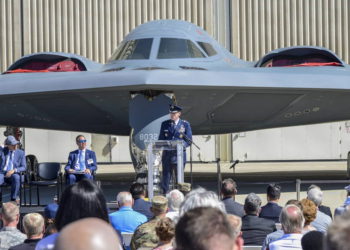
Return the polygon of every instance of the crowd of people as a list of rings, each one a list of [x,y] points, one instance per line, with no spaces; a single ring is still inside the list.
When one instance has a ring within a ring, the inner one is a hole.
[[[237,193],[237,184],[231,179],[223,180],[221,188],[221,198],[215,193],[200,187],[192,190],[188,184],[181,184],[178,189],[171,190],[167,195],[156,195],[150,202],[145,198],[146,194],[144,186],[138,183],[131,184],[130,190],[117,193],[117,211],[109,212],[103,192],[92,180],[85,179],[66,187],[58,204],[54,203],[47,206],[43,215],[36,213],[26,214],[22,220],[22,233],[19,229],[20,213],[18,205],[13,201],[4,203],[1,209],[1,219],[3,226],[0,232],[0,250],[7,249],[23,250],[28,249],[86,250],[113,249],[145,249],[168,250],[206,249],[232,250],[241,249],[245,246],[259,246],[263,249],[310,249],[341,250],[350,249],[350,211],[348,211],[348,202],[350,195],[350,186],[346,187],[348,194],[344,204],[335,210],[334,222],[329,208],[322,205],[323,191],[317,186],[313,185],[309,187],[306,198],[299,200],[290,200],[282,207],[279,203],[282,188],[278,185],[272,184],[267,187],[267,203],[263,207],[261,198],[255,193],[247,194],[243,205],[234,200]],[[131,237],[130,243],[126,240],[126,236]]]

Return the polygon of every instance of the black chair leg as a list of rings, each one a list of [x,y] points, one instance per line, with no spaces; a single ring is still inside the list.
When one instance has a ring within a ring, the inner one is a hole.
[[[20,198],[19,203],[19,207],[21,207],[22,203],[22,186],[21,177],[20,175],[20,180],[19,195],[19,200]],[[16,198],[17,200],[17,197]]]
[[[39,187],[37,184],[37,198],[38,206],[40,206],[40,202],[39,191]]]
[[[31,184],[29,184],[29,205],[32,206],[32,195],[31,188]]]
[[[56,187],[57,191],[56,189],[57,195],[57,199],[59,202],[60,196],[60,189],[59,191],[60,187],[59,180],[56,185]]]

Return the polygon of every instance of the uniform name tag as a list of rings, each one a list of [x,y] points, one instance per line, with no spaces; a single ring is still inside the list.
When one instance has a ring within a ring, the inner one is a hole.
[[[88,164],[92,164],[94,162],[93,159],[88,159],[87,162]]]

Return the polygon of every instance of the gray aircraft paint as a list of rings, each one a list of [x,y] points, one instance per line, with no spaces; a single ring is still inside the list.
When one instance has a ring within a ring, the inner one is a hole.
[[[184,109],[183,117],[191,123],[194,134],[218,134],[269,128],[326,122],[350,119],[350,72],[348,66],[340,67],[294,67],[264,68],[254,67],[255,63],[243,61],[232,55],[200,28],[187,22],[174,20],[163,20],[150,22],[139,26],[126,37],[125,41],[141,38],[153,38],[150,60],[127,60],[111,61],[103,66],[97,65],[84,72],[37,73],[0,75],[0,115],[2,124],[39,128],[121,135],[130,135],[129,119],[130,99],[132,93],[143,93],[149,91],[173,94]],[[189,39],[193,42],[202,41],[210,43],[217,52],[216,56],[201,58],[167,59],[156,59],[159,41],[162,37]],[[190,68],[201,68],[206,70],[181,69],[181,65]],[[333,53],[323,48],[316,48],[323,53]],[[302,46],[300,50],[315,48]],[[140,68],[151,70],[134,70]],[[286,52],[288,48],[280,50]]]
[[[152,141],[158,140],[160,129],[161,123],[165,120],[169,119],[169,106],[172,102],[171,98],[163,94],[161,94],[152,100],[148,100],[142,95],[138,95],[130,100],[129,109],[129,117],[130,127],[134,129],[132,137],[132,141],[137,145],[139,149],[144,150],[146,149],[146,143]]]

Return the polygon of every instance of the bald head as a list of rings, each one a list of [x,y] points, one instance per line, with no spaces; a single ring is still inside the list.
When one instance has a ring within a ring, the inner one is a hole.
[[[118,250],[122,249],[120,243],[119,238],[115,231],[109,224],[104,221],[100,219],[94,218],[85,218],[72,223],[63,228],[58,237],[55,246],[55,250]]]
[[[282,225],[283,230],[286,234],[295,233],[301,233],[304,225],[304,218],[301,209],[295,205],[287,205],[287,206],[283,208],[280,216],[280,220]]]

